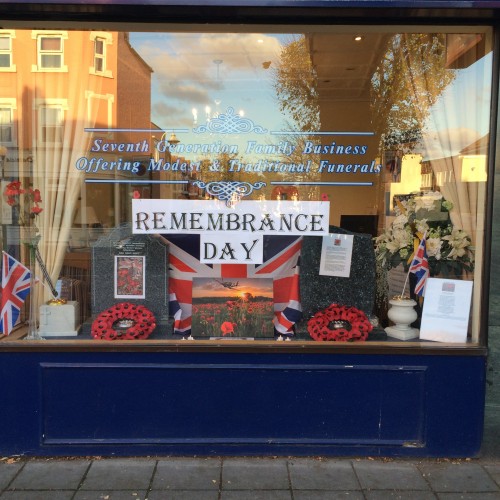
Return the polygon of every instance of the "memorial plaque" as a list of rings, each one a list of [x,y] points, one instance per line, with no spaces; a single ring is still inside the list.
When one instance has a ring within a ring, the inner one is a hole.
[[[122,302],[128,302],[143,305],[153,313],[156,319],[157,327],[154,333],[167,333],[169,322],[168,267],[168,245],[158,237],[147,235],[133,235],[129,223],[115,229],[92,245],[92,264],[91,305],[92,319],[106,309]]]
[[[296,332],[307,335],[307,322],[313,315],[334,303],[354,307],[363,311],[369,318],[372,314],[374,306],[376,281],[375,255],[371,235],[358,233],[353,233],[337,227],[330,227],[330,233],[354,235],[349,277],[320,275],[320,268],[322,245],[322,237],[305,237],[302,244],[300,274],[300,288],[303,313],[303,319]]]

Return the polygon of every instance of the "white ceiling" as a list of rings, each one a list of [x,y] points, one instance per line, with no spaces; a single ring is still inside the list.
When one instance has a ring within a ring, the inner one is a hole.
[[[368,100],[370,96],[370,81],[385,45],[388,35],[377,33],[362,34],[362,41],[354,41],[356,33],[346,34],[327,34],[317,33],[307,37],[313,66],[316,70],[318,81],[318,88],[320,99],[332,101]]]

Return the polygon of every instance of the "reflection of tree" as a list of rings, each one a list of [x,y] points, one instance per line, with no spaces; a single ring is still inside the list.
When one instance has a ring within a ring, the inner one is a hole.
[[[273,75],[274,80],[273,84],[276,94],[280,111],[285,115],[285,129],[293,131],[314,132],[320,130],[320,111],[317,86],[317,76],[312,63],[305,37],[303,35],[293,39],[287,44],[282,47],[278,64]],[[311,181],[317,174],[317,167],[319,160],[319,154],[303,154],[305,142],[311,140],[311,136],[303,135],[284,134],[279,140],[287,141],[295,146],[295,151],[290,155],[280,159],[284,162],[299,164],[310,160],[313,167],[309,173],[277,174],[277,179],[300,181]],[[306,192],[303,186],[299,194],[301,199],[316,199],[318,195],[318,188],[308,188]]]
[[[274,73],[274,86],[278,100],[280,110],[291,118],[295,122],[297,130],[304,131],[318,131],[320,126],[320,118],[317,85],[317,79],[304,36],[300,36],[289,43],[282,48],[278,65]]]
[[[229,181],[240,180],[240,175],[236,172],[230,170],[231,160],[235,160],[238,158],[236,154],[221,153],[204,159],[201,161],[200,172],[200,177],[204,182],[225,181]]]
[[[416,142],[420,137],[431,108],[445,89],[454,80],[455,72],[445,68],[445,34],[397,34],[389,39],[386,50],[371,80],[371,98],[373,122],[375,131],[381,138],[381,145],[386,149],[392,149],[397,145],[402,145]]]

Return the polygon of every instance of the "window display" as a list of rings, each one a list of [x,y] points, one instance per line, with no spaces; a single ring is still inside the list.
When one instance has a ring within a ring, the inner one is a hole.
[[[139,32],[61,30],[1,30],[0,89],[0,162],[2,173],[2,284],[0,330],[4,340],[63,340],[93,344],[106,341],[214,343],[219,342],[351,342],[359,345],[405,343],[409,348],[424,342],[479,344],[484,226],[487,189],[492,54],[489,28],[357,28],[335,26],[281,33],[171,31]],[[426,307],[425,289],[429,278],[442,306]],[[468,310],[459,325],[446,320],[455,303]]]

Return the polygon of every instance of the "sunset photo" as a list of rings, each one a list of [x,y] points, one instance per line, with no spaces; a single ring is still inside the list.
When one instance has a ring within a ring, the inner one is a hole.
[[[223,338],[262,338],[274,336],[273,319],[273,279],[265,279],[233,278],[229,279],[219,278],[194,278],[193,285],[192,331],[194,337]]]

